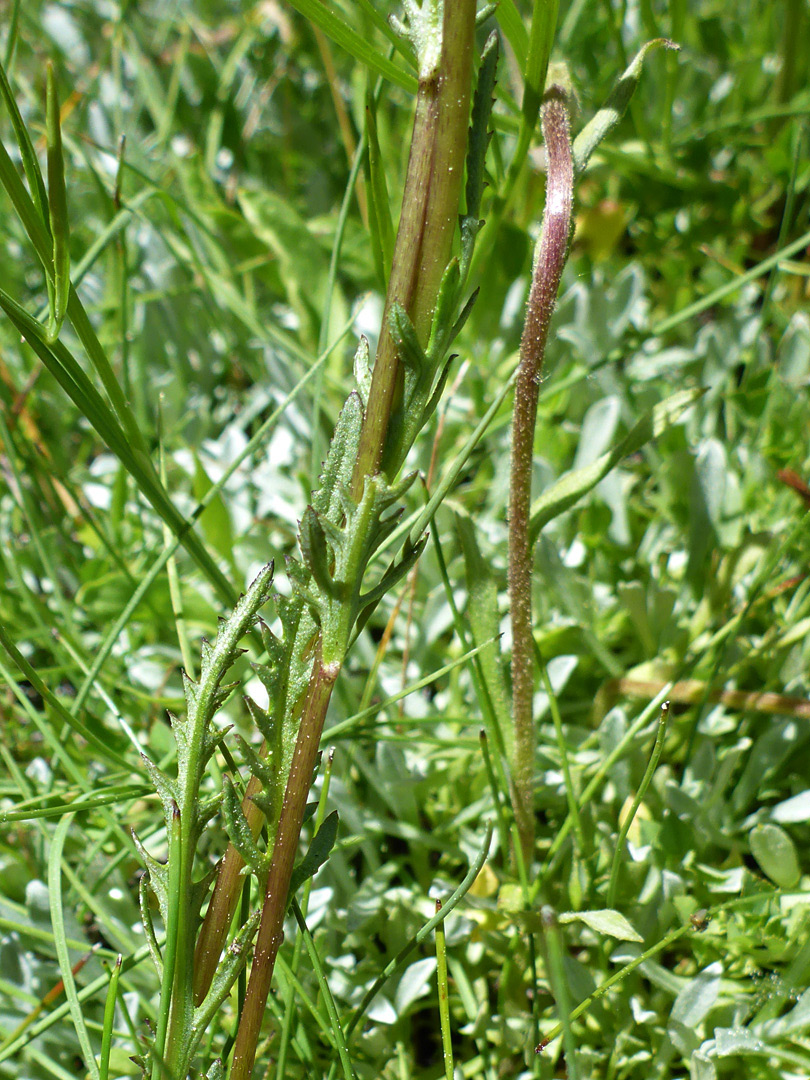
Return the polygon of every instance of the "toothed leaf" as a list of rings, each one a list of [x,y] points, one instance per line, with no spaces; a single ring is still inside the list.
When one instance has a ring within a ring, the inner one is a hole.
[[[394,302],[391,306],[389,321],[390,330],[394,341],[404,364],[419,374],[428,366],[427,357],[420,344],[413,325],[404,308],[398,302]]]
[[[134,843],[148,874],[148,883],[158,901],[161,916],[165,924],[167,920],[168,906],[168,867],[149,854],[135,833],[133,831],[132,838]]]
[[[480,288],[476,288],[465,303],[452,329],[448,342],[448,347],[455,339],[461,331],[466,323],[472,311],[480,291]]]
[[[166,775],[142,750],[141,758],[146,768],[152,783],[161,801],[167,821],[171,820],[174,805],[179,803],[178,790],[176,782]]]
[[[345,530],[331,522],[323,516],[319,516],[319,522],[325,534],[327,539],[334,549],[340,548],[345,545],[347,538]]]
[[[204,668],[210,665],[214,651],[214,648],[207,638],[203,638],[201,644],[201,666]]]
[[[372,607],[406,575],[421,555],[427,542],[427,533],[412,546],[408,545],[399,560],[391,565],[384,575],[380,582],[367,593],[361,596],[359,602],[363,610]]]
[[[263,813],[270,827],[274,830],[277,823],[280,810],[280,796],[266,792],[260,791],[250,795],[250,799]]]
[[[313,619],[318,626],[321,625],[323,610],[323,600],[310,589],[300,585],[297,588],[297,593],[306,605]]]
[[[430,398],[424,408],[422,416],[422,424],[424,424],[432,415],[442,397],[453,361],[456,355],[449,357],[437,381],[436,386]]]
[[[224,1080],[225,1070],[221,1058],[215,1058],[206,1074],[205,1080]]]
[[[448,336],[458,297],[461,278],[458,258],[454,257],[450,262],[444,272],[440,286],[434,311],[430,337],[426,352],[427,357],[432,366],[440,361],[446,348],[445,340]]]
[[[465,197],[467,214],[476,220],[480,213],[481,200],[484,186],[485,158],[491,135],[489,127],[496,81],[499,46],[497,31],[493,31],[488,37],[483,50],[473,102],[469,134],[466,166],[467,176]]]
[[[275,745],[278,737],[278,725],[273,716],[267,711],[263,709],[249,696],[245,696],[244,700],[253,722],[265,741],[270,753]],[[261,665],[253,665],[254,669],[265,686],[268,690],[268,694],[274,694],[278,688],[278,682],[277,677],[273,676],[266,681],[263,676],[270,673],[260,672]]]
[[[415,470],[407,474],[394,484],[387,485],[380,493],[380,497],[381,507],[386,508],[401,500],[418,476],[418,472]]]
[[[241,928],[226,949],[202,1004],[194,1010],[194,1018],[192,1024],[192,1049],[208,1028],[215,1014],[227,998],[240,972],[246,964],[251,940],[257,929],[261,918],[261,910],[253,913]]]
[[[229,725],[222,729],[214,727],[209,728],[206,732],[203,739],[202,758],[203,764],[207,764],[213,754],[218,750],[225,740],[232,729],[232,725]]]
[[[260,757],[249,743],[242,737],[237,734],[237,741],[243,759],[252,775],[258,778],[265,787],[271,787],[276,779],[274,770],[268,763]]]
[[[322,472],[318,489],[313,496],[312,504],[315,511],[335,521],[337,508],[335,495],[341,486],[350,486],[356,458],[363,418],[363,404],[359,394],[353,391],[347,399],[339,416],[328,454]]]
[[[183,669],[181,672],[182,679],[187,711],[189,715],[193,714],[196,708],[198,699],[199,687],[193,678]]]
[[[331,556],[324,530],[314,509],[310,506],[305,511],[299,524],[299,542],[304,560],[316,584],[328,597],[337,594],[330,570]]]
[[[254,840],[253,833],[245,817],[240,801],[230,777],[224,776],[222,810],[226,830],[231,841],[248,866],[257,871],[263,866],[265,858],[263,853]]]
[[[201,801],[197,809],[196,818],[197,827],[200,833],[210,819],[220,810],[223,797],[221,792],[211,797]]]
[[[276,668],[283,664],[286,656],[284,645],[268,627],[264,620],[259,619],[259,627],[263,645],[268,655],[270,667]]]

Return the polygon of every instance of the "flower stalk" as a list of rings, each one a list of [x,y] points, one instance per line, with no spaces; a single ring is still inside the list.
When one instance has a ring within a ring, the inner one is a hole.
[[[514,732],[512,771],[512,800],[524,863],[530,867],[534,846],[535,828],[533,804],[534,786],[535,734],[533,716],[534,673],[534,649],[532,633],[532,548],[530,540],[530,517],[533,450],[540,381],[551,318],[567,256],[572,215],[574,174],[568,109],[564,93],[557,86],[549,91],[542,112],[542,127],[548,162],[545,210],[533,265],[533,272],[521,344],[513,413],[509,513],[508,591],[512,634],[512,712]]]

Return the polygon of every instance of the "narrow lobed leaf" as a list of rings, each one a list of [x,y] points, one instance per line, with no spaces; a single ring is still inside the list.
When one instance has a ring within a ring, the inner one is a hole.
[[[681,47],[666,38],[659,38],[647,42],[636,55],[616,84],[604,105],[578,135],[573,144],[573,155],[575,174],[581,173],[587,165],[592,153],[623,117],[638,84],[647,54],[654,49],[661,48],[678,51]]]

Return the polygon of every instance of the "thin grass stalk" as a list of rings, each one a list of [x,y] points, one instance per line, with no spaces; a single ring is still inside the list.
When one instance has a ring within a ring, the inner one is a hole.
[[[123,958],[120,952],[111,971],[108,991],[105,1004],[99,1070],[99,1080],[108,1080],[109,1074],[110,1057],[112,1046],[113,1028],[118,986]]]
[[[607,895],[607,908],[614,907],[622,856],[626,839],[633,821],[649,786],[659,762],[663,748],[664,739],[666,732],[670,706],[669,700],[662,703],[654,746],[641,783],[628,813],[619,833],[614,853]]]
[[[304,913],[296,900],[292,901],[292,910],[299,927],[301,941],[305,944],[329,1019],[333,1042],[343,1069],[345,1080],[354,1080],[355,1076],[346,1040],[333,996],[324,972],[317,949],[307,926]],[[289,1008],[285,1013],[285,1021],[289,1013]],[[279,1076],[284,1074],[279,1069]]]
[[[668,949],[674,942],[691,933],[701,932],[692,922],[688,921],[665,936],[635,957],[601,984],[570,1011],[568,1019],[572,1022],[585,1013],[601,998],[633,972],[655,956]],[[766,891],[724,902],[709,907],[703,914],[703,925],[725,912],[739,910],[778,898],[791,890],[770,889]],[[563,1024],[560,1022],[545,1035],[535,1048],[535,1053],[542,1053],[549,1044],[563,1032]]]
[[[536,657],[540,668],[541,680],[549,702],[549,709],[553,719],[564,780],[568,810],[572,818],[577,847],[581,856],[585,857],[586,847],[584,831],[579,813],[576,790],[574,785],[559,705],[550,680],[547,667],[540,651],[536,648]]]
[[[560,1017],[565,1055],[565,1063],[569,1080],[579,1080],[580,1074],[577,1063],[576,1046],[571,1025],[572,1017],[572,1009],[566,971],[564,965],[564,949],[562,937],[556,915],[552,908],[546,905],[541,910],[540,915],[544,930],[544,937],[547,955],[548,977]]]
[[[55,948],[64,986],[67,1003],[79,1042],[86,1070],[92,1080],[99,1080],[99,1071],[73,975],[65,933],[61,880],[62,854],[67,833],[75,815],[68,812],[60,821],[54,833],[48,857],[48,893]]]
[[[449,991],[445,932],[443,923],[439,923],[436,928],[435,937],[437,964],[437,980],[440,1023],[445,1080],[453,1080],[454,1072],[452,1038],[449,1007]],[[441,899],[436,900],[436,913],[440,912],[442,907]]]
[[[594,774],[584,789],[578,801],[580,810],[586,807],[616,761],[620,759],[641,731],[646,727],[654,713],[670,695],[672,683],[668,683],[640,713],[610,753],[602,757]],[[530,900],[535,902],[549,875],[554,859],[574,825],[573,816],[569,813],[555,835],[545,859],[532,885]]]
[[[507,176],[503,201],[506,207],[511,199],[518,177],[524,166],[536,125],[542,101],[550,56],[555,34],[560,0],[534,0],[528,50],[524,75],[523,99],[521,105],[521,121],[516,148]]]
[[[345,1032],[347,1040],[358,1026],[370,1005],[388,979],[405,968],[411,955],[417,948],[434,930],[439,923],[445,920],[466,895],[481,871],[488,856],[492,838],[493,826],[490,821],[480,850],[463,880],[450,896],[442,902],[442,906],[400,950],[397,954],[386,966],[367,990],[346,1026]]]
[[[531,865],[535,832],[533,805],[535,741],[533,717],[534,651],[532,631],[530,514],[533,448],[540,380],[551,318],[568,249],[572,209],[574,176],[568,110],[563,92],[552,90],[543,109],[542,124],[548,160],[546,202],[540,239],[536,251],[527,311],[521,343],[513,416],[509,514],[509,554],[508,583],[512,636],[512,660],[514,747],[512,767],[513,805],[525,863]]]

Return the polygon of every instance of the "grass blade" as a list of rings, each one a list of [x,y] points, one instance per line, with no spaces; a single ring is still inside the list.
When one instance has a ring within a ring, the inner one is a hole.
[[[86,1026],[74,979],[65,932],[62,898],[61,872],[62,854],[66,836],[74,816],[71,812],[58,823],[51,844],[48,859],[48,891],[55,946],[69,1009],[84,1059],[84,1064],[92,1080],[99,1080],[99,1070]]]
[[[129,441],[127,433],[71,353],[58,341],[49,342],[42,326],[10,296],[0,288],[0,306],[69,396],[134,479],[141,492],[178,538],[211,582],[225,603],[232,606],[236,601],[236,592],[199,539],[191,530],[191,525],[176,508],[161,484],[147,453]]]
[[[458,905],[472,885],[483,867],[489,852],[493,829],[491,821],[487,826],[484,842],[479,852],[459,886],[443,904],[442,908],[429,920],[423,926],[389,963],[365,994],[362,1000],[355,1010],[345,1030],[346,1037],[348,1040],[376,995],[390,977],[405,967],[411,954]]]
[[[293,898],[292,909],[302,935],[329,1018],[333,1043],[338,1053],[346,1080],[354,1080],[355,1076],[344,1031],[342,1027],[335,1003],[316,948],[303,913],[297,900]]]
[[[52,305],[47,336],[51,342],[58,337],[66,315],[70,294],[70,272],[69,227],[59,104],[53,66],[50,62],[47,66],[46,101],[46,116],[49,220],[53,245],[53,268]]]
[[[503,32],[514,52],[521,70],[525,70],[529,47],[529,36],[521,16],[513,0],[501,0],[498,6],[497,18]]]
[[[450,1020],[446,941],[443,922],[436,926],[435,939],[437,962],[437,979],[440,1022],[445,1080],[453,1080],[454,1074],[452,1039]],[[436,900],[436,914],[440,912],[442,908],[441,900]]]
[[[417,89],[417,79],[403,71],[383,55],[349,25],[331,0],[290,0],[290,5],[317,26],[333,41],[366,67],[402,88],[415,94]]]
[[[8,65],[8,59],[5,66],[0,65],[0,95],[8,111],[20,153],[24,172],[36,207],[42,221],[48,221],[46,188],[34,147],[27,128],[22,118],[5,69]],[[15,3],[15,10],[19,7]]]
[[[615,904],[619,869],[626,839],[636,814],[654,774],[661,756],[669,715],[669,701],[662,702],[654,746],[646,770],[631,807],[622,825],[616,843],[611,870],[607,895],[607,908],[613,908]]]

